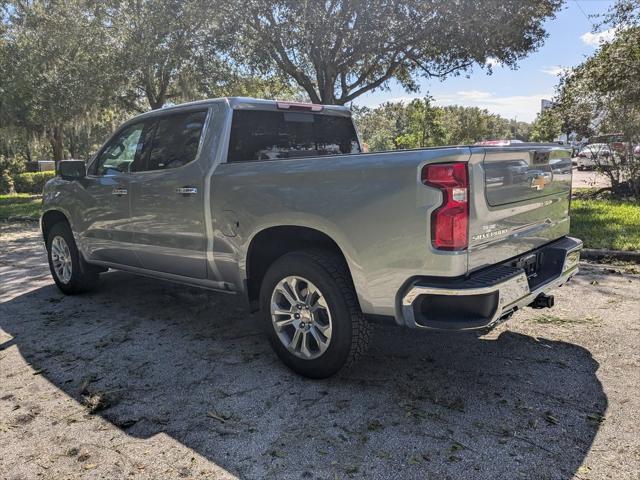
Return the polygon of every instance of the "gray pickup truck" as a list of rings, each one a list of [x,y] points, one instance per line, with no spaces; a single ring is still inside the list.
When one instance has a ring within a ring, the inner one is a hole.
[[[582,242],[568,236],[571,187],[570,152],[557,145],[523,143],[501,146],[458,146],[365,154],[347,108],[238,98],[224,98],[180,105],[142,114],[123,124],[88,163],[65,160],[58,165],[58,176],[45,184],[41,225],[53,279],[63,293],[76,294],[95,287],[100,273],[112,268],[198,287],[243,295],[252,311],[260,310],[266,333],[278,357],[297,373],[316,378],[328,377],[356,359],[366,348],[371,320],[386,320],[414,329],[487,330],[526,306],[551,307],[554,299],[545,292],[568,281],[577,271]]]

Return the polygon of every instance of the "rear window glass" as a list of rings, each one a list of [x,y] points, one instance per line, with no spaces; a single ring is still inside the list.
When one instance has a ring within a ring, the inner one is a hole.
[[[207,116],[207,111],[177,113],[161,117],[158,121],[155,134],[147,163],[147,170],[156,170],[177,168],[193,161],[196,157],[204,124]]]
[[[360,153],[360,148],[352,121],[349,117],[345,117],[299,112],[286,112],[238,110],[233,115],[228,156],[228,162],[268,160]]]

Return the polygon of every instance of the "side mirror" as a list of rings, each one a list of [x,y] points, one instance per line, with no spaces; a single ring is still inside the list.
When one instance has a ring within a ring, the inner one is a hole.
[[[86,166],[84,160],[63,160],[58,162],[56,174],[60,176],[63,179],[71,181],[81,179],[86,177]]]

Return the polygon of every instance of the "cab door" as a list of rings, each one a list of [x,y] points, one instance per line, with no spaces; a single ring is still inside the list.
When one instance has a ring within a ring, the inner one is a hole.
[[[80,239],[82,249],[90,259],[123,265],[140,267],[140,263],[132,248],[133,236],[130,227],[130,190],[131,170],[142,161],[145,153],[145,142],[149,140],[149,135],[152,129],[152,122],[142,121],[125,126],[108,141],[90,167],[87,177],[82,180],[84,198],[81,210],[83,227]]]
[[[202,137],[208,113],[206,109],[171,112],[157,116],[157,123],[144,168],[132,174],[131,187],[131,225],[137,255],[145,269],[199,279],[207,278],[207,241],[204,217],[204,181],[206,170],[206,161],[199,161]]]

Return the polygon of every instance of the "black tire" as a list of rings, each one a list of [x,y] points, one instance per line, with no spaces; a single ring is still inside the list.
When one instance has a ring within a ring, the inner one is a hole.
[[[83,293],[94,289],[98,283],[100,269],[87,263],[82,257],[78,250],[70,227],[65,222],[59,222],[52,226],[48,234],[46,244],[48,261],[51,273],[55,283],[62,292],[69,295]],[[61,237],[68,247],[71,266],[71,273],[70,278],[66,281],[59,276],[54,267],[54,261],[52,251],[52,243],[56,237]]]
[[[329,251],[312,249],[289,253],[276,260],[267,271],[261,286],[260,297],[260,308],[266,333],[272,347],[284,364],[297,373],[310,378],[318,379],[330,377],[345,367],[350,367],[366,351],[372,327],[361,312],[347,266],[341,257]],[[312,283],[322,292],[331,316],[332,332],[328,347],[318,358],[308,359],[301,358],[290,352],[280,339],[273,324],[271,314],[271,296],[279,282],[288,276],[300,276]]]

